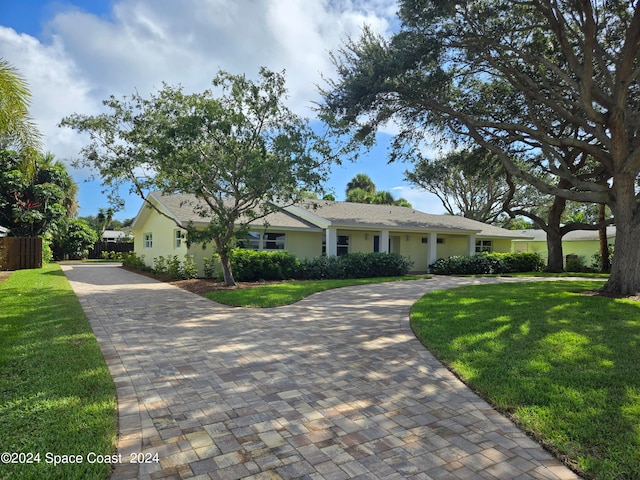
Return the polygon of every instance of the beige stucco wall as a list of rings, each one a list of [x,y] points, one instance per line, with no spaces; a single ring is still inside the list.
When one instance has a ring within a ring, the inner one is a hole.
[[[314,258],[322,255],[322,238],[323,234],[320,232],[310,232],[291,231],[286,232],[285,241],[285,250],[294,254],[300,259],[309,258]]]
[[[594,240],[590,241],[562,241],[563,251],[563,255],[566,260],[566,255],[576,255],[582,258],[587,264],[591,263],[593,255],[599,253],[599,242]],[[539,253],[545,260],[548,256],[547,245],[545,241],[532,241],[528,242],[514,242],[513,250],[523,252],[532,252]],[[614,241],[613,239],[609,239],[609,244],[612,245]]]
[[[173,221],[163,216],[156,214],[152,214],[147,217],[145,222],[134,231],[134,251],[139,256],[144,255],[144,260],[146,265],[152,267],[154,258],[161,256],[165,257],[176,255],[182,260],[187,252],[186,243],[183,241],[180,248],[175,248],[175,231],[177,227]],[[147,249],[144,245],[144,234],[151,233],[153,237],[152,247]]]
[[[134,247],[137,255],[144,255],[145,264],[152,267],[154,258],[160,256],[166,257],[176,255],[183,261],[185,254],[192,255],[198,268],[199,276],[204,276],[204,257],[212,258],[214,250],[212,243],[204,250],[201,245],[192,245],[188,250],[184,240],[180,248],[175,248],[175,236],[176,224],[155,212],[150,212],[145,220],[134,232]],[[390,231],[389,235],[393,251],[409,258],[414,262],[412,272],[425,272],[428,268],[428,243],[422,243],[422,239],[429,236],[427,232],[398,232]],[[272,227],[268,232],[285,233],[285,250],[301,259],[319,257],[322,253],[322,245],[323,231],[308,232],[279,230]],[[348,235],[350,239],[349,252],[374,252],[374,237],[382,234],[378,230],[338,229],[337,235]],[[461,235],[438,234],[438,239],[443,239],[443,243],[438,243],[436,247],[436,259],[457,255],[468,255],[468,237]],[[494,240],[493,239],[493,250],[499,252],[507,252],[511,250],[511,240]],[[149,232],[153,234],[153,248],[144,248],[144,234]],[[545,250],[547,245],[543,243]]]
[[[511,243],[512,243],[510,239],[492,239],[493,245],[493,252],[506,253],[511,252]]]

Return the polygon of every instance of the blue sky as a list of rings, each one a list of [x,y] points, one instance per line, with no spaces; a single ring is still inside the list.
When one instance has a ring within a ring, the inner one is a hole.
[[[187,90],[200,91],[208,87],[217,69],[253,76],[262,65],[277,71],[285,69],[290,98],[289,106],[300,115],[313,119],[312,102],[318,100],[317,86],[322,84],[321,75],[331,76],[333,71],[328,52],[337,49],[348,36],[356,36],[365,23],[383,35],[389,35],[395,23],[396,4],[393,0],[209,0],[65,0],[0,1],[0,56],[16,67],[28,81],[33,96],[31,113],[45,136],[45,149],[55,154],[56,158],[68,162],[76,158],[86,139],[72,131],[58,128],[59,119],[72,113],[95,114],[102,112],[101,101],[111,95],[122,96],[132,92],[151,93],[164,82],[183,85]],[[347,162],[335,167],[326,187],[335,192],[337,199],[342,200],[347,182],[357,173],[368,173],[379,190],[388,190],[409,200],[414,207],[432,213],[443,213],[444,209],[435,196],[415,189],[405,182],[403,173],[410,164],[387,164],[387,147],[391,132],[379,134],[380,144],[356,163]],[[79,188],[80,215],[95,215],[99,208],[109,206],[98,181],[86,182],[92,172],[71,169]],[[121,219],[135,216],[142,203],[141,199],[127,196],[124,210],[115,215]]]

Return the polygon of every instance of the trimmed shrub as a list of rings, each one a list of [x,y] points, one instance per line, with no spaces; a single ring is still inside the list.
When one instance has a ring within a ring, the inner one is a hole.
[[[299,268],[300,262],[293,254],[279,251],[258,251],[242,249],[235,249],[232,253],[230,261],[235,280],[240,281],[283,280],[295,278],[299,277]]]
[[[431,267],[431,271],[436,274],[448,275],[463,274],[494,274],[524,272],[534,272],[541,271],[544,267],[544,260],[536,253],[482,253],[474,256],[454,256],[437,260]]]
[[[309,260],[304,260],[301,264],[301,277],[305,279],[332,279],[355,278],[367,278],[391,276],[403,276],[408,273],[413,264],[408,258],[395,254],[371,252],[367,253],[353,253],[335,257],[319,257]]]
[[[301,262],[300,269],[300,278],[307,280],[340,279],[346,278],[346,275],[343,263],[339,260],[343,257],[329,256],[331,257],[323,256],[310,259],[305,259]]]

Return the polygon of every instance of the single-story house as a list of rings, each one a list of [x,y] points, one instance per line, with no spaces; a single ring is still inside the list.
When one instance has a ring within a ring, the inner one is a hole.
[[[281,207],[263,219],[251,222],[248,238],[240,243],[243,247],[258,250],[286,250],[301,258],[312,258],[323,255],[340,255],[351,252],[384,252],[397,253],[410,258],[414,262],[413,271],[425,272],[436,259],[457,255],[471,255],[484,251],[511,252],[511,241],[528,239],[525,234],[500,228],[458,216],[428,214],[412,208],[320,200],[306,200],[298,204]],[[213,245],[204,250],[200,245],[192,245],[188,248],[184,239],[184,229],[191,221],[196,226],[207,226],[208,219],[194,212],[194,207],[201,202],[191,195],[178,194],[170,195],[151,193],[148,198],[164,215],[144,203],[133,222],[134,250],[138,256],[143,255],[147,265],[152,266],[154,257],[192,255],[202,275],[203,258],[212,256]]]
[[[587,265],[591,263],[594,255],[600,253],[599,233],[598,230],[578,230],[567,233],[562,239],[563,255],[566,261],[567,256],[573,256],[581,258],[583,262]],[[538,229],[527,229],[518,231],[528,238],[513,239],[513,252],[533,252],[537,253],[546,260],[548,256],[547,243],[547,236],[545,231]],[[608,245],[613,246],[615,242],[616,230],[616,226],[610,226],[606,228]]]

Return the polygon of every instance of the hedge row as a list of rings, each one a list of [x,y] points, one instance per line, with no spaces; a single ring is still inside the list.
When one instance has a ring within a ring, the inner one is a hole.
[[[454,256],[437,260],[431,267],[431,271],[436,274],[448,275],[457,274],[494,274],[524,272],[534,272],[541,271],[545,265],[544,260],[536,253],[482,253],[474,256]]]
[[[402,276],[408,273],[413,263],[406,258],[396,254],[374,253],[355,253],[334,257],[318,257],[311,259],[298,260],[293,254],[285,252],[272,252],[235,249],[231,257],[231,265],[235,280],[242,281],[299,279],[329,279],[362,278],[389,276]]]

